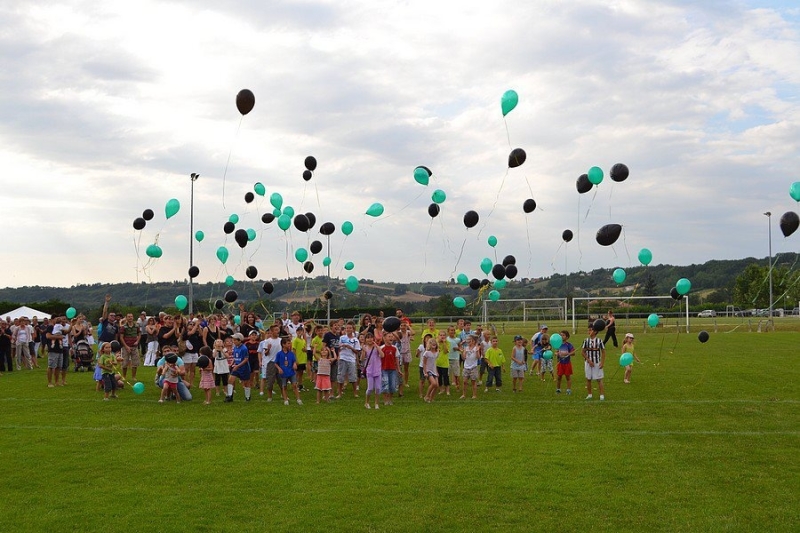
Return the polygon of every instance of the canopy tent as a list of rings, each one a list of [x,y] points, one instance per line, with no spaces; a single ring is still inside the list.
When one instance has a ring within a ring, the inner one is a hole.
[[[29,319],[33,318],[34,316],[41,320],[45,318],[53,318],[50,314],[37,310],[27,306],[22,306],[18,308],[9,312],[0,314],[0,317],[14,319],[22,317],[26,317]]]

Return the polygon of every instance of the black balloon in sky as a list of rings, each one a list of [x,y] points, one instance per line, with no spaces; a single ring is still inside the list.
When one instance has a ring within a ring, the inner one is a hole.
[[[440,211],[440,206],[436,203],[431,203],[428,207],[427,212],[428,210],[429,217],[434,218],[439,215]]]
[[[611,179],[616,182],[620,182],[624,181],[628,178],[629,174],[629,170],[626,164],[618,163],[613,165],[611,169],[609,174]]]
[[[191,266],[188,271],[188,274],[190,278],[196,278],[199,274],[200,272],[198,267],[196,266]]]
[[[268,224],[275,220],[275,217],[273,213],[269,212],[270,213],[264,213],[261,218],[262,222],[266,224]]]
[[[618,224],[607,224],[599,229],[596,235],[596,241],[603,246],[609,246],[614,244],[618,239],[621,233],[622,226]]]
[[[309,227],[309,222],[307,217],[303,214],[299,214],[294,217],[293,223],[295,228],[302,232],[308,231]]]
[[[323,296],[325,300],[329,300],[332,299],[333,295],[332,291],[328,290],[326,290],[323,294]]]
[[[679,292],[678,292],[676,287],[672,287],[670,291],[670,296],[674,299],[679,301],[682,297]]]
[[[472,278],[469,283],[469,287],[474,290],[478,290],[480,288],[481,284],[480,280],[476,279],[478,278]]]
[[[240,247],[243,248],[247,245],[248,241],[248,235],[246,230],[242,229],[237,229],[234,235],[235,240]]]
[[[506,267],[501,264],[495,264],[492,269],[492,275],[498,280],[505,278],[506,274]]]
[[[248,278],[250,279],[254,279],[258,276],[258,271],[256,267],[252,265],[248,266],[245,273]]]
[[[309,248],[312,254],[317,254],[321,252],[323,247],[321,242],[317,240],[315,240],[310,244]]]
[[[529,213],[533,212],[536,208],[536,201],[531,198],[527,199],[523,202],[523,210],[525,213]]]
[[[309,274],[313,272],[314,268],[314,264],[310,261],[306,261],[303,266],[305,272]]]
[[[316,217],[312,212],[308,212],[304,214],[308,220],[309,224],[309,229],[311,229],[315,226],[316,222]]]
[[[142,214],[142,218],[143,218],[147,221],[151,221],[154,217],[154,213],[152,209],[145,209]]]
[[[317,167],[317,161],[315,157],[313,156],[307,156],[304,162],[306,169],[313,172]]]
[[[512,279],[513,279],[517,276],[518,272],[518,270],[515,264],[511,264],[505,267],[505,274],[507,278]]]
[[[246,89],[242,89],[236,96],[236,106],[239,112],[243,115],[247,115],[253,108],[255,103],[254,95],[251,90]]]
[[[573,238],[573,233],[571,230],[567,229],[562,232],[562,240],[566,242],[570,242]]]
[[[788,211],[781,216],[780,223],[780,228],[784,236],[784,237],[788,237],[796,231],[800,225],[800,217],[798,217],[798,214],[792,211]]]
[[[308,170],[305,170],[302,175],[303,180],[308,181],[310,181],[312,177],[312,172]]]
[[[331,222],[324,222],[320,227],[319,231],[322,235],[326,235],[327,236],[333,234],[335,231],[335,225]]]
[[[216,309],[220,310],[224,307],[224,303],[223,300],[219,299],[217,299],[214,305]]]
[[[223,230],[225,234],[232,234],[235,229],[235,225],[232,221],[228,221],[223,225]]]
[[[272,283],[268,281],[262,285],[262,289],[266,294],[270,294],[274,291],[274,287]]]
[[[503,259],[502,264],[505,268],[506,267],[510,265],[515,265],[516,261],[516,258],[512,255],[508,255]]]
[[[588,192],[592,189],[593,185],[588,178],[588,174],[583,174],[578,177],[576,182],[576,186],[577,190],[581,195]]]
[[[479,222],[479,217],[478,213],[473,210],[470,210],[465,213],[463,220],[464,224],[466,228],[471,228],[475,226]]]
[[[592,329],[597,332],[600,332],[604,330],[606,326],[606,324],[604,320],[600,318],[599,318],[594,321],[592,325]]]
[[[142,230],[146,226],[146,222],[144,218],[141,217],[137,218],[133,221],[133,226],[135,230]]]
[[[238,293],[234,290],[229,290],[224,294],[224,300],[229,303],[231,303],[235,302],[238,298]]]
[[[247,192],[244,197],[245,202],[247,203],[251,203],[254,201],[255,197],[253,192]]]
[[[515,168],[522,165],[526,159],[526,155],[525,151],[521,148],[515,148],[510,152],[508,159],[508,164],[509,168]]]

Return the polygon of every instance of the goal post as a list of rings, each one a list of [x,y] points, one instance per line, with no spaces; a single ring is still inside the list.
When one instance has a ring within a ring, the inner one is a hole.
[[[556,319],[566,321],[568,317],[568,298],[541,298],[519,299],[499,299],[495,301],[487,299],[483,301],[482,321],[487,324],[493,316],[501,317],[503,322],[508,321],[520,321],[525,323],[531,320],[552,320]]]
[[[577,331],[576,312],[576,304],[579,308],[581,302],[586,302],[587,312],[587,316],[591,314],[589,311],[589,302],[594,301],[601,301],[618,300],[622,301],[639,300],[673,300],[672,296],[592,296],[590,297],[574,297],[572,300],[572,331],[574,335]],[[689,331],[689,300],[688,295],[684,295],[678,300],[681,307],[679,314],[685,316],[685,327],[687,334]]]

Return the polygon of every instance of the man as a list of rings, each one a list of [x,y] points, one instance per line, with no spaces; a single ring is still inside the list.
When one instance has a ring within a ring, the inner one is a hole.
[[[589,337],[585,339],[582,348],[582,354],[585,361],[585,372],[587,384],[587,401],[593,398],[592,388],[592,380],[597,381],[601,401],[605,400],[604,393],[604,385],[603,381],[604,375],[603,369],[606,355],[604,344],[602,340],[597,337],[597,331],[593,328],[589,328]]]
[[[59,385],[59,376],[63,377],[61,385],[63,386],[66,373],[62,371],[64,358],[68,358],[68,353],[64,353],[63,344],[65,333],[63,330],[63,319],[66,317],[54,317],[52,325],[48,329],[45,334],[45,338],[48,345],[47,378],[48,387],[52,388]]]
[[[285,324],[285,327],[293,339],[297,337],[297,333],[300,328],[305,327],[301,320],[301,316],[299,311],[294,311],[291,315],[291,320]]]
[[[141,311],[140,315],[136,322],[136,324],[139,329],[139,350],[140,354],[145,354],[147,351],[147,333],[146,329],[147,323],[147,316],[145,311]]]
[[[401,322],[401,323],[405,322],[406,323],[410,326],[411,325],[411,321],[408,317],[404,315],[404,313],[400,308],[396,309],[396,316]]]
[[[46,356],[48,343],[46,337],[46,333],[51,324],[50,323],[50,319],[44,317],[43,321],[38,324],[37,329],[36,357]]]
[[[20,317],[19,324],[13,335],[12,341],[16,346],[16,359],[18,371],[23,365],[32,370],[34,366],[32,362],[29,342],[33,341],[33,329],[30,325],[27,317]]]
[[[116,313],[108,311],[108,307],[111,300],[111,294],[106,294],[100,324],[102,326],[102,330],[99,336],[98,340],[100,344],[117,340],[119,329]]]
[[[130,366],[131,370],[131,376],[133,380],[136,380],[137,369],[141,362],[139,344],[141,336],[140,329],[135,321],[132,313],[127,313],[124,320],[120,323],[119,330],[119,340],[121,347],[121,355],[123,359],[122,366],[122,371],[123,379],[127,378],[127,371]]]

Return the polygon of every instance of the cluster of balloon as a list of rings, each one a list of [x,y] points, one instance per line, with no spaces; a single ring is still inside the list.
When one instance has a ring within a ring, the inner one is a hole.
[[[567,229],[562,232],[562,239],[563,241],[568,243],[572,240],[574,236],[572,231],[568,229]]]
[[[597,243],[603,246],[609,246],[614,244],[618,239],[622,230],[622,226],[618,224],[608,224],[603,226],[597,231],[596,238]]]
[[[604,320],[600,318],[599,318],[594,321],[592,325],[592,329],[596,332],[600,332],[604,330],[606,326],[606,324]]]
[[[523,203],[523,209],[524,213],[528,214],[533,212],[536,209],[537,205],[534,199],[530,198],[526,199]]]
[[[707,331],[703,330],[701,331],[700,331],[698,335],[698,340],[702,343],[706,343],[709,339],[709,335]]]
[[[632,364],[634,360],[634,358],[632,354],[628,352],[621,354],[619,362],[620,366],[624,367],[628,366]]]
[[[615,283],[620,284],[621,284],[625,281],[626,277],[626,273],[624,269],[620,268],[616,268],[613,272],[612,277]]]
[[[518,270],[516,264],[516,258],[512,255],[507,255],[502,262],[502,267],[504,267],[504,273],[506,278],[510,279],[514,279],[518,274]]]
[[[154,217],[154,212],[150,209],[145,209],[142,214],[142,216],[135,219],[133,223],[134,230],[142,230],[146,226],[146,222],[152,220]]]
[[[780,221],[780,228],[784,236],[784,237],[788,237],[794,233],[800,226],[800,218],[796,212],[792,211],[788,211],[781,216]]]
[[[400,328],[401,322],[399,318],[395,316],[390,316],[385,319],[383,323],[383,330],[390,333],[396,331]]]
[[[307,156],[304,161],[304,164],[306,169],[302,175],[304,181],[310,181],[313,175],[313,173],[317,167],[317,159],[313,156]]]
[[[510,153],[508,157],[508,168],[515,168],[521,166],[526,160],[526,152],[521,148],[514,148]]]

